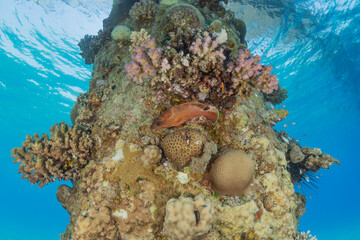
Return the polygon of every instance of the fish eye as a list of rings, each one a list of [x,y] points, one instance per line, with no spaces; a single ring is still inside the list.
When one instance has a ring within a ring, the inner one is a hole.
[[[162,124],[160,122],[156,122],[156,123],[154,124],[158,126]]]

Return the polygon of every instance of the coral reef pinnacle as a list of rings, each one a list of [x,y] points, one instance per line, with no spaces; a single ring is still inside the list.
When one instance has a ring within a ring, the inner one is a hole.
[[[272,67],[261,63],[261,57],[250,53],[245,40],[246,24],[224,5],[229,1],[209,0],[172,0],[150,1],[114,0],[110,16],[104,20],[103,29],[95,36],[86,35],[79,44],[85,64],[94,64],[88,91],[79,95],[70,115],[72,126],[62,122],[50,128],[50,136],[43,134],[28,135],[21,147],[16,147],[11,151],[15,163],[20,163],[19,172],[24,178],[41,187],[57,180],[71,180],[72,186],[59,185],[56,197],[69,214],[70,222],[60,240],[76,239],[81,240],[168,240],[186,239],[191,240],[274,239],[317,239],[308,232],[298,232],[299,220],[305,211],[306,197],[294,191],[294,183],[314,185],[314,173],[322,168],[328,168],[339,161],[317,148],[303,147],[284,131],[277,132],[273,127],[288,116],[289,112],[285,108],[273,108],[287,98],[287,91],[280,86],[276,75],[272,74]],[[168,123],[158,129],[155,125],[166,112],[183,106],[189,106]]]

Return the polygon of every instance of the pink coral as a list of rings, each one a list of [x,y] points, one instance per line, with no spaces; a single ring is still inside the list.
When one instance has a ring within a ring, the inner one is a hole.
[[[219,58],[220,59],[225,60],[226,58],[223,53],[221,49],[217,50],[219,46],[219,44],[218,40],[212,40],[209,34],[206,37],[202,38],[197,38],[195,42],[193,42],[189,49],[193,54],[206,61],[210,63],[215,64]]]
[[[248,49],[239,51],[237,56],[230,58],[229,51],[225,43],[220,43],[211,33],[204,31],[200,31],[196,33],[191,31],[185,32],[179,31],[175,34],[170,35],[171,39],[164,48],[157,48],[154,39],[148,37],[141,41],[137,41],[136,48],[133,48],[132,62],[128,63],[125,67],[128,73],[128,77],[135,82],[141,83],[145,80],[151,80],[151,85],[161,89],[165,89],[172,94],[176,94],[184,98],[191,98],[210,103],[216,106],[221,106],[227,108],[231,108],[236,101],[236,96],[246,97],[252,93],[253,87],[266,93],[271,93],[278,88],[278,81],[276,76],[270,73],[272,69],[270,66],[262,65],[260,56],[253,56]]]
[[[155,39],[151,38],[147,38],[145,42],[136,48],[133,52],[131,57],[133,61],[124,65],[127,72],[127,76],[135,82],[139,83],[143,83],[143,80],[153,77],[157,74],[160,68],[161,64],[161,58],[163,50],[162,48],[156,48]]]
[[[261,57],[257,55],[255,56],[251,56],[249,48],[245,50],[239,50],[238,57],[229,62],[227,66],[227,72],[231,74],[231,79],[233,83],[233,88],[235,88],[239,85],[243,85],[239,87],[241,88],[243,94],[249,90],[250,86],[254,87],[266,93],[271,93],[278,88],[278,80],[276,76],[271,74],[272,67],[270,66],[260,64]]]

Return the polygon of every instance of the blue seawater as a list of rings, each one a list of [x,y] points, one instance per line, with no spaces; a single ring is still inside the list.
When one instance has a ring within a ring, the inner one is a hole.
[[[302,146],[317,147],[341,161],[341,166],[332,166],[331,171],[322,170],[317,184],[320,188],[314,191],[303,187],[296,189],[307,196],[306,212],[300,220],[300,231],[309,230],[321,240],[360,240],[360,173],[360,85],[360,2],[353,0],[289,0],[283,1],[245,0],[230,2],[229,7],[246,22],[248,28],[247,39],[250,48],[262,57],[262,61],[273,66],[282,86],[288,90],[289,96],[284,105],[290,113],[287,119],[277,125],[276,130],[284,130],[293,138],[297,138]],[[0,146],[1,161],[0,180],[2,184],[0,195],[1,216],[0,221],[0,240],[44,240],[59,239],[58,234],[63,233],[69,220],[68,214],[56,200],[56,189],[60,182],[56,182],[41,188],[32,185],[26,180],[22,180],[17,173],[18,166],[12,163],[10,149],[21,145],[27,134],[46,133],[53,123],[63,121],[70,123],[69,113],[77,95],[88,90],[88,80],[91,76],[91,66],[85,65],[79,54],[77,43],[85,34],[95,34],[101,27],[102,19],[106,17],[111,7],[111,0],[79,0],[75,1],[45,0],[0,0],[0,132],[2,139]]]

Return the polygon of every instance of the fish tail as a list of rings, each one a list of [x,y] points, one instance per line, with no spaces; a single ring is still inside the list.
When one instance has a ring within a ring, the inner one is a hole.
[[[214,124],[216,123],[219,117],[219,111],[215,108],[207,110],[204,111],[204,116],[206,117]]]

